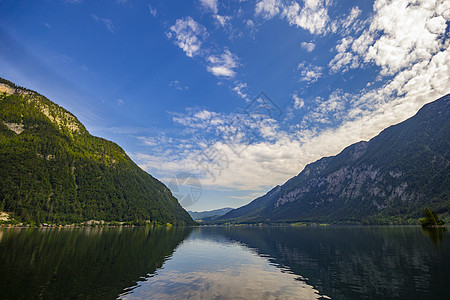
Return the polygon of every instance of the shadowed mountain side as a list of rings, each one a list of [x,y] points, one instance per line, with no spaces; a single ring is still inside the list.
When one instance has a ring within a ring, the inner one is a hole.
[[[275,187],[265,195],[216,219],[213,223],[224,223],[291,222],[300,221],[354,223],[416,223],[426,205],[439,214],[449,215],[450,203],[450,94],[422,107],[416,115],[405,121],[386,129],[368,142],[363,141],[349,146],[336,156],[323,158],[306,166],[300,174],[287,181],[284,185]]]

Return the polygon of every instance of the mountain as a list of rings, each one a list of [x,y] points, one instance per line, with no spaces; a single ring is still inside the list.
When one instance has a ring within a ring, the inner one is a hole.
[[[194,223],[165,185],[138,167],[117,144],[98,137],[92,136],[74,115],[36,92],[19,87],[4,79],[0,80],[0,211],[11,212],[25,222],[79,222],[92,219],[110,221],[122,221],[149,220],[155,224],[170,224],[186,225]]]
[[[209,220],[214,219],[227,213],[233,210],[233,208],[220,208],[222,209],[218,209],[209,211],[198,212],[194,211],[188,211],[189,215],[195,220]]]
[[[234,222],[295,222],[300,221],[354,223],[415,223],[422,216],[425,205],[439,214],[449,215],[450,201],[450,94],[422,107],[416,115],[405,121],[386,129],[368,142],[362,141],[348,147],[336,156],[323,158],[306,166],[302,172],[289,180],[283,186],[277,186],[263,196],[242,207],[236,209],[217,219],[215,223]]]

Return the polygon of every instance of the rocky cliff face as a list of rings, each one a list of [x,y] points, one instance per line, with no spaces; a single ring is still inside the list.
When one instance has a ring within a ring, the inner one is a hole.
[[[26,88],[18,87],[10,83],[0,83],[0,94],[11,95],[19,95],[26,98],[27,105],[33,107],[41,112],[54,124],[59,127],[60,130],[68,132],[70,135],[86,133],[87,131],[78,119],[72,114],[56,104],[39,94]],[[18,133],[13,126],[8,126],[8,128]],[[16,126],[21,126],[23,132],[23,124],[19,124],[11,123]]]
[[[399,124],[389,127],[367,143],[363,141],[349,146],[336,156],[324,158],[307,166],[300,174],[247,205],[231,212],[220,218],[224,222],[303,221],[346,222],[401,222],[416,219],[422,214],[424,206],[430,206],[439,213],[448,214],[450,205],[450,94],[425,106],[413,117]]]

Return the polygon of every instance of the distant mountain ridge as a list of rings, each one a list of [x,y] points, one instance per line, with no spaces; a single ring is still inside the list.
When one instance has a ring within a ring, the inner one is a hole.
[[[163,224],[168,223],[182,225],[194,224],[193,220],[179,204],[165,185],[138,167],[117,144],[91,135],[74,115],[36,92],[18,86],[0,77],[0,211],[12,212],[24,222],[79,222],[92,219],[111,221],[149,221],[155,224]]]
[[[349,146],[336,156],[323,158],[306,166],[302,172],[281,186],[277,186],[263,196],[242,207],[236,209],[217,219],[214,223],[296,222],[300,221],[354,223],[407,223],[416,222],[423,213],[424,206],[428,206],[440,214],[449,215],[450,203],[450,94],[422,107],[416,115],[405,121],[387,128],[368,142],[363,141]]]
[[[233,208],[223,208],[219,209],[199,212],[193,211],[188,211],[189,214],[195,221],[200,220],[209,220],[214,219],[227,213],[233,210]]]

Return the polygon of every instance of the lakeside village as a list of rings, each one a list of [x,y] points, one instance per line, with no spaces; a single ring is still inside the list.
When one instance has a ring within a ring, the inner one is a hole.
[[[89,227],[170,227],[174,225],[170,223],[163,224],[159,222],[147,220],[138,220],[121,222],[117,221],[92,220],[86,221],[86,222],[66,224],[45,223],[37,224],[32,222],[26,224],[18,220],[10,213],[4,212],[0,212],[0,227],[15,228],[66,228]]]

